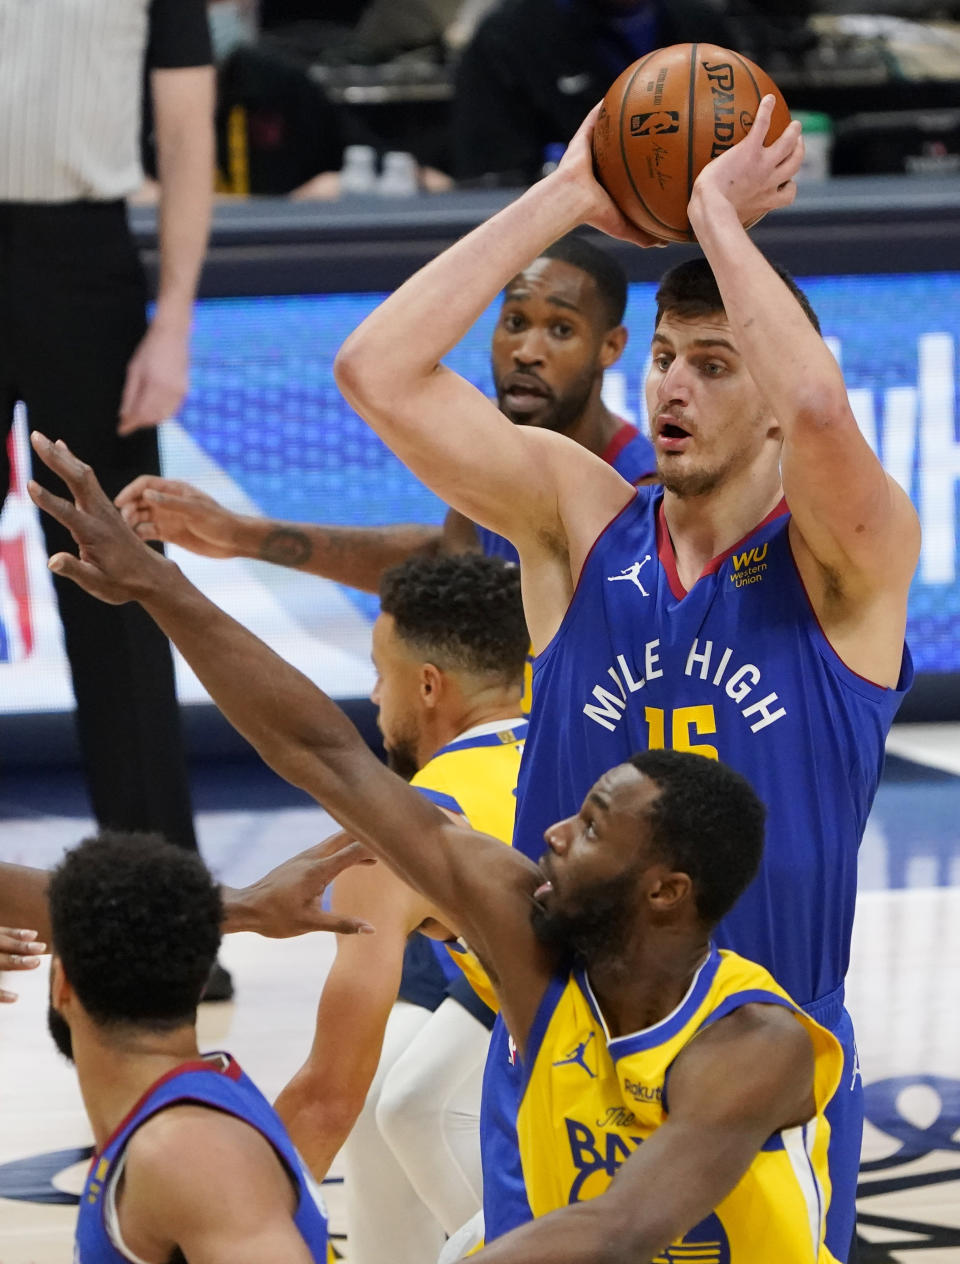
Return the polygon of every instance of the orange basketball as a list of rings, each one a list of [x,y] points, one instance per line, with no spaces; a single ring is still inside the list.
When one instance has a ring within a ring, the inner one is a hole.
[[[665,241],[693,240],[686,211],[695,179],[706,164],[742,139],[753,123],[761,97],[772,92],[777,100],[766,141],[767,145],[779,137],[790,121],[789,109],[775,84],[763,70],[736,52],[711,44],[680,44],[653,51],[626,69],[606,93],[592,140],[596,175],[626,217],[641,229]]]

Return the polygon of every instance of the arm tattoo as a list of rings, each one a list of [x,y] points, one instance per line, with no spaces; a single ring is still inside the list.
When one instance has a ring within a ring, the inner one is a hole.
[[[294,528],[282,527],[269,532],[262,542],[259,551],[259,558],[264,561],[289,567],[298,567],[304,565],[312,556],[312,546],[307,534]]]

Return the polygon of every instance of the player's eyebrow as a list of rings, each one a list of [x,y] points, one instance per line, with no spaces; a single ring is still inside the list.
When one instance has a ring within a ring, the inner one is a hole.
[[[727,350],[733,354],[739,356],[739,352],[735,346],[726,339],[719,337],[707,337],[709,338],[694,339],[689,345],[698,349],[706,349],[718,347]],[[660,343],[664,345],[672,347],[672,341],[662,333],[656,332],[652,339],[652,344]]]
[[[504,304],[514,301],[522,302],[532,298],[529,290],[517,288],[504,291]],[[550,295],[545,298],[547,303],[579,313],[582,309],[575,303],[558,295]]]
[[[609,811],[610,804],[607,796],[600,792],[593,790],[587,796],[587,801],[603,811]]]

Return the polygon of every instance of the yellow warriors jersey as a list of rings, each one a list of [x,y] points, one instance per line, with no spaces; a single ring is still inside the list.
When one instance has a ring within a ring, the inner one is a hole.
[[[472,728],[444,747],[413,777],[410,784],[438,805],[463,816],[474,830],[491,835],[511,846],[513,836],[517,780],[527,727],[526,718],[496,721]],[[494,1011],[499,1007],[487,975],[473,953],[456,945],[448,945],[450,954],[482,1001]]]
[[[834,1259],[824,1244],[825,1219],[830,1193],[827,1159],[830,1130],[823,1113],[840,1080],[844,1058],[838,1040],[797,1007],[765,969],[735,954],[713,946],[680,1006],[659,1024],[634,1034],[610,1039],[584,971],[578,970],[552,981],[534,1022],[524,1062],[526,1077],[518,1118],[519,1144],[528,1199],[535,1218],[567,1204],[595,1198],[606,1190],[620,1165],[668,1118],[669,1071],[675,1059],[698,1033],[739,1006],[759,1002],[790,1008],[809,1035],[815,1053],[815,1114],[806,1125],[775,1133],[761,1149],[737,1185],[710,1214],[654,1259],[661,1264],[695,1260],[702,1264],[829,1264]]]

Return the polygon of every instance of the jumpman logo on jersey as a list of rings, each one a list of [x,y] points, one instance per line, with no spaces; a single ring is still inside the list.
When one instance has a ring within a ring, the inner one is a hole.
[[[612,582],[620,580],[627,580],[635,584],[643,596],[648,597],[649,594],[642,584],[639,578],[639,572],[651,559],[651,555],[647,554],[642,561],[635,561],[628,567],[623,569],[620,574],[608,577],[608,582]]]
[[[595,1032],[591,1031],[590,1035],[584,1041],[577,1045],[568,1057],[552,1063],[553,1067],[558,1067],[566,1065],[577,1065],[583,1068],[591,1078],[596,1078],[595,1072],[590,1069],[585,1060],[586,1049],[590,1042],[595,1037]]]

